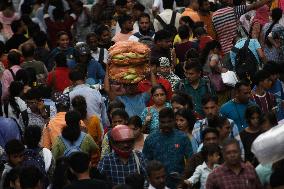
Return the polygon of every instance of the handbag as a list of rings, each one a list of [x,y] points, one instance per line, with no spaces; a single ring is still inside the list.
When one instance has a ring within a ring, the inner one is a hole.
[[[208,76],[212,84],[213,85],[214,85],[216,92],[220,92],[225,90],[225,86],[222,79],[221,74],[217,72],[213,72],[208,75]]]
[[[221,73],[221,77],[224,84],[228,86],[234,87],[238,81],[238,79],[235,72],[231,71],[228,70],[227,72],[223,73]]]

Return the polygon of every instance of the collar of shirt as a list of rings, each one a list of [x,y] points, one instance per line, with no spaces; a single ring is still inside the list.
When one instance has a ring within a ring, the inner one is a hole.
[[[206,83],[204,79],[200,78],[199,83],[197,88],[193,90],[196,90],[202,87],[202,86],[206,86]],[[187,78],[185,81],[185,85],[187,85],[189,87],[193,88],[191,84],[189,82]]]
[[[211,171],[213,170],[209,168],[205,161],[204,161],[202,165],[202,167],[205,171],[205,169]],[[213,167],[213,169],[217,167],[218,165],[219,164],[214,164]]]
[[[227,163],[223,163],[223,165],[222,165],[225,172],[230,173],[236,174],[235,173],[234,171],[233,173],[233,170],[229,168],[226,164]],[[239,176],[241,174],[243,170],[247,168],[246,164],[241,162],[240,164],[241,168],[240,173],[239,171]]]
[[[155,187],[150,184],[148,188],[149,189],[157,189]],[[166,185],[164,189],[169,189]]]

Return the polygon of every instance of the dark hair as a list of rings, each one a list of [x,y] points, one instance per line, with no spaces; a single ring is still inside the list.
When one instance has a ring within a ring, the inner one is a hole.
[[[112,112],[111,117],[118,116],[125,120],[126,121],[128,121],[129,117],[128,113],[124,110],[120,109],[116,109],[116,110]]]
[[[93,37],[97,38],[99,37],[95,34],[97,33],[91,32],[87,34],[86,38],[86,42],[88,42],[92,36]]]
[[[62,35],[67,35],[69,37],[68,33],[64,31],[59,31],[56,35],[56,39],[59,40]]]
[[[165,167],[161,162],[156,160],[153,160],[149,162],[148,163],[146,167],[147,174],[150,178],[152,172],[159,171],[162,169],[165,169]]]
[[[61,157],[56,160],[54,172],[51,181],[52,179],[52,189],[56,189],[63,188],[67,185],[68,176],[67,176],[69,172],[69,165],[68,158],[66,157]]]
[[[240,152],[240,145],[239,141],[234,138],[229,138],[225,140],[222,147],[224,148],[222,148],[223,152],[225,152],[225,148],[230,145],[235,144],[238,148]]]
[[[208,127],[213,128],[222,128],[226,122],[227,120],[228,122],[228,118],[224,116],[217,116],[209,120],[208,121]]]
[[[59,53],[57,53],[55,57],[56,67],[67,67],[67,59],[65,54],[61,52]]]
[[[234,89],[239,90],[241,90],[239,89],[243,86],[249,87],[250,85],[250,83],[246,81],[242,80],[238,82],[237,82],[234,88]]]
[[[64,18],[64,11],[58,7],[56,7],[53,11],[52,13],[54,20],[59,20]]]
[[[180,27],[179,25],[178,32],[178,33],[181,39],[188,39],[190,34],[190,31],[189,26],[185,25],[181,25]]]
[[[263,70],[264,70],[268,72],[272,75],[274,74],[278,74],[281,73],[281,69],[279,64],[273,61],[269,61],[265,64],[264,65]]]
[[[129,185],[127,184],[119,184],[114,186],[113,185],[112,189],[131,189],[133,188]]]
[[[203,67],[205,65],[208,58],[208,56],[211,50],[216,49],[214,48],[221,49],[221,45],[217,40],[213,40],[213,41],[208,42],[205,46],[200,55],[200,62]]]
[[[76,173],[83,173],[87,171],[88,171],[90,160],[90,159],[88,154],[83,152],[73,152],[69,158],[69,164],[71,169]]]
[[[110,112],[114,109],[120,109],[125,110],[125,106],[121,101],[117,100],[114,100],[109,103],[107,112],[110,117]]]
[[[20,176],[20,181],[21,189],[35,188],[41,180],[43,177],[42,173],[41,172],[37,167],[33,166],[28,166],[30,167],[23,167]]]
[[[199,7],[202,7],[205,2],[208,2],[208,0],[198,0]]]
[[[248,124],[249,122],[250,124],[250,119],[253,114],[256,113],[260,115],[261,118],[262,113],[261,109],[256,105],[252,105],[248,107],[247,108],[245,111],[245,118]]]
[[[87,105],[85,97],[80,95],[78,95],[74,97],[71,102],[74,109],[75,110],[79,112],[81,116],[81,118],[82,120],[86,118],[87,116]]]
[[[34,45],[30,43],[24,43],[22,47],[22,53],[23,57],[27,58],[28,57],[32,57],[34,55],[35,51]]]
[[[205,94],[202,98],[201,102],[202,106],[204,106],[209,102],[213,102],[217,104],[218,104],[218,98],[219,97],[215,96],[209,94]]]
[[[166,107],[162,109],[159,111],[159,118],[160,120],[164,118],[169,118],[174,120],[175,119],[174,110],[173,112],[172,108]]]
[[[102,24],[98,26],[95,32],[98,36],[101,36],[104,31],[110,31],[109,27],[105,25]]]
[[[202,68],[200,64],[198,63],[200,62],[194,61],[190,62],[186,62],[184,68],[186,70],[192,70],[193,69],[197,72],[201,72],[202,70]]]
[[[164,30],[160,30],[155,33],[154,40],[155,43],[159,41],[165,40],[167,39],[171,39],[172,37],[171,33],[170,33],[166,30],[162,29]]]
[[[171,101],[171,103],[174,103],[175,102],[184,106],[188,106],[186,107],[190,110],[193,110],[194,104],[193,106],[192,97],[187,94],[183,92],[178,92],[178,94],[175,90],[175,94],[176,95],[172,96]]]
[[[150,22],[150,15],[146,13],[142,13],[139,17],[138,22],[140,22],[140,19],[143,18],[148,18]]]
[[[3,41],[0,41],[0,56],[2,56],[5,52],[5,45]]]
[[[167,1],[163,1],[163,8],[166,9],[173,9],[173,5],[174,1],[173,0],[169,0]]]
[[[191,29],[195,28],[194,27],[194,21],[188,16],[183,16],[179,19],[186,23],[186,26],[187,24],[190,28]]]
[[[72,143],[76,141],[79,137],[81,132],[80,127],[80,123],[81,117],[79,112],[75,111],[70,111],[66,113],[65,118],[66,124],[67,126],[63,128],[62,132],[62,136],[66,139],[70,141]]]
[[[186,60],[188,63],[195,62],[197,61],[198,63],[199,59],[199,52],[194,48],[190,48],[186,53]]]
[[[33,37],[34,42],[37,47],[44,47],[46,45],[47,41],[47,35],[42,31],[40,31],[34,39]]]
[[[165,88],[162,84],[158,84],[154,86],[153,86],[151,90],[151,95],[153,95],[158,89],[162,89],[165,93],[166,96],[167,94],[167,92]]]
[[[12,81],[11,85],[10,83],[9,92],[9,98],[8,102],[11,106],[13,110],[13,111],[17,118],[19,118],[19,116],[21,112],[20,108],[18,104],[15,100],[15,97],[21,96],[20,95],[24,88],[24,86],[21,82],[17,81]]]
[[[127,2],[127,0],[116,0],[115,2],[115,6],[126,6]]]
[[[20,177],[21,171],[21,167],[16,167],[14,168],[7,173],[6,176],[2,179],[4,179],[3,184],[3,189],[8,189],[12,188],[10,186],[11,181],[13,183],[15,183],[18,178]]]
[[[258,84],[266,79],[269,79],[271,74],[268,72],[264,70],[260,70],[256,72],[254,76],[254,81],[257,86]]]
[[[197,28],[197,23],[195,23],[195,27],[196,27],[193,32],[194,32],[194,36],[200,36],[206,34],[207,34],[206,30],[205,30],[203,22],[199,22],[198,24],[203,25],[198,27]]]
[[[131,186],[132,189],[144,189],[144,185],[145,179],[143,175],[136,173],[132,173],[134,174],[128,174],[130,175],[126,176],[125,181],[126,184],[130,186]]]
[[[181,108],[183,109],[179,109],[175,114],[175,116],[180,116],[186,119],[188,123],[188,130],[190,130],[190,132],[193,128],[196,121],[195,114],[194,116],[193,112],[185,108]]]
[[[27,147],[28,148],[33,149],[38,147],[39,145],[39,143],[41,139],[42,130],[39,126],[33,125],[26,127],[24,134],[24,140],[25,144]]]
[[[23,144],[20,140],[15,139],[11,139],[13,140],[8,141],[5,146],[5,151],[7,155],[17,154],[22,153],[25,149],[24,145]]]
[[[145,11],[145,5],[144,7],[141,3],[137,2],[136,2],[133,7],[134,10],[137,10],[143,12]]]
[[[215,128],[207,127],[209,128],[205,128],[203,132],[202,130],[202,137],[201,137],[203,141],[205,137],[208,133],[213,133],[218,137],[219,137],[219,133],[217,129]]]
[[[41,89],[37,87],[34,87],[30,89],[24,94],[24,99],[27,100],[40,100],[42,96],[42,94]]]
[[[142,121],[140,117],[136,115],[131,117],[130,117],[128,121],[128,125],[133,125],[137,128],[142,128]]]
[[[118,17],[118,23],[121,29],[122,27],[123,29],[123,25],[128,21],[132,19],[132,17],[126,14],[124,14]]]
[[[75,82],[81,80],[85,80],[85,74],[82,72],[76,69],[74,69],[70,71],[69,76],[70,80],[73,82]]]
[[[275,25],[275,23],[276,25],[281,18],[282,16],[282,9],[278,8],[273,8],[275,9],[272,9],[271,15],[273,23],[272,23],[268,29],[265,34],[265,40],[266,44],[270,47],[272,46],[271,42],[268,40],[268,36],[269,34],[272,30]]]
[[[19,70],[18,70],[15,76],[15,81],[23,82],[22,83],[23,85],[27,85],[31,84],[31,79],[26,69],[21,69]]]
[[[10,65],[20,65],[20,61],[21,55],[19,52],[14,51],[10,51],[8,54],[7,58],[9,62]]]
[[[22,28],[22,20],[20,19],[18,20],[14,20],[11,24],[11,29],[13,33],[19,32],[18,31],[21,26]]]
[[[272,126],[276,126],[278,125],[278,121],[276,116],[274,112],[269,112],[264,114],[260,117],[259,124],[260,125],[262,125],[264,122],[269,121]]]
[[[221,154],[221,150],[218,144],[207,144],[203,146],[201,152],[202,155],[207,163],[208,160],[208,156],[212,156],[213,154],[218,153],[219,155]]]

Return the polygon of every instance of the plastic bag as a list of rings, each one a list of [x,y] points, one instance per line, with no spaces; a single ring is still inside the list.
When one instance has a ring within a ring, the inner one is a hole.
[[[258,136],[254,141],[252,145],[251,150],[255,155],[260,163],[262,164],[273,163],[280,160],[284,158],[284,124],[282,123],[277,126],[272,128],[266,132]]]

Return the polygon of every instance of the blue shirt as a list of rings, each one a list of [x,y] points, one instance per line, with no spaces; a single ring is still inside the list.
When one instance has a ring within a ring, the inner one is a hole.
[[[14,139],[19,139],[21,138],[20,133],[20,128],[15,121],[11,118],[6,118],[1,116],[0,119],[0,146],[3,148],[5,148],[6,143],[11,140]]]
[[[233,120],[236,124],[238,127],[239,132],[240,132],[247,127],[247,125],[245,117],[245,110],[251,105],[255,105],[255,103],[251,101],[250,101],[246,104],[237,103],[232,100],[230,100],[221,106],[220,111],[221,114],[226,117]]]
[[[90,78],[94,79],[97,83],[101,80],[103,80],[105,76],[105,72],[102,66],[99,62],[94,59],[91,59],[88,64],[87,69],[87,78]],[[74,69],[77,64],[75,60],[69,60],[67,63],[67,64],[70,69]]]
[[[276,100],[277,106],[277,117],[278,121],[284,119],[284,110],[282,104],[283,99],[284,101],[284,94],[282,84],[280,80],[278,78],[275,83],[270,90],[267,91],[273,94],[274,94]]]
[[[189,139],[186,134],[181,131],[175,129],[169,134],[164,134],[159,131],[154,131],[156,132],[149,134],[144,143],[143,152],[145,158],[149,161],[153,160],[157,160],[163,163],[166,168],[167,174],[174,172],[183,173],[185,163],[185,159],[189,158],[192,154],[192,150],[191,143]]]
[[[146,93],[141,93],[136,95],[130,96],[129,95],[117,96],[116,99],[117,100],[121,101],[125,106],[125,109],[129,116],[130,117],[137,115],[141,115],[141,114],[146,106],[150,99],[150,95],[149,94],[145,92]]]
[[[256,50],[261,48],[261,46],[257,39],[250,39],[249,45],[248,47],[254,55],[256,59],[258,62],[259,64],[260,62],[259,56]],[[237,49],[241,49],[244,45],[246,40],[247,40],[247,38],[243,38],[239,40],[238,40],[235,46]],[[236,54],[235,52],[231,51],[230,50],[230,55],[231,61],[233,66],[235,66]]]
[[[49,71],[50,71],[54,68],[55,64],[55,56],[59,53],[64,53],[67,59],[67,62],[74,59],[75,49],[73,47],[69,47],[69,48],[63,50],[58,47],[57,47],[53,49],[49,55],[48,60],[48,65],[46,65],[46,66],[48,70]]]

